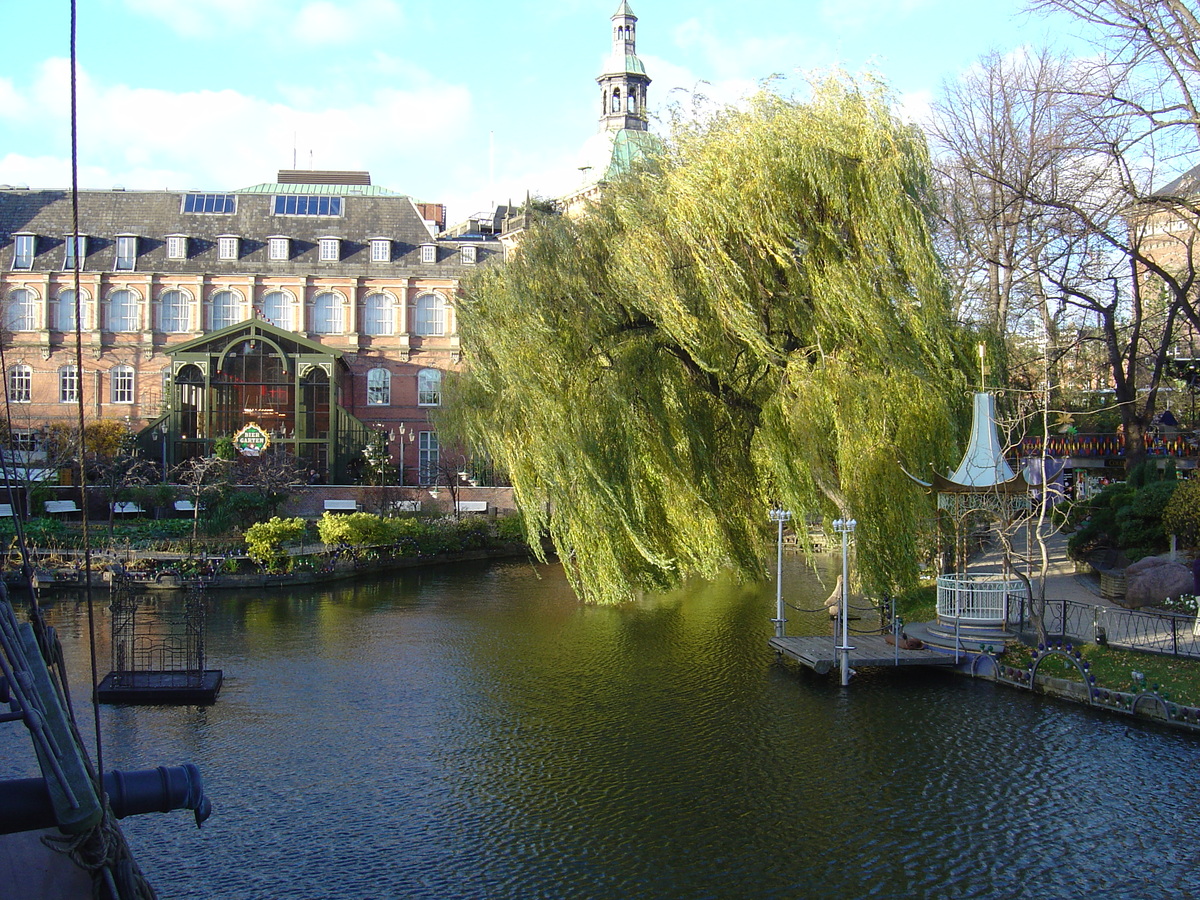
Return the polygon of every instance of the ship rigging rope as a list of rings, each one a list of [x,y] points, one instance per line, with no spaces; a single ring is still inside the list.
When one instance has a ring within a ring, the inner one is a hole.
[[[92,559],[87,487],[87,446],[83,382],[83,305],[80,281],[81,254],[79,250],[79,183],[77,14],[77,0],[69,0],[71,177],[71,200],[73,253],[72,280],[75,308],[75,364],[77,376],[76,402],[78,437],[78,457],[82,540],[84,552],[84,586],[87,612],[96,761],[94,775],[96,790],[102,801],[102,817],[99,824],[68,844],[67,852],[92,873],[94,896],[101,897],[101,884],[115,900],[156,900],[156,892],[144,877],[131,854],[123,834],[117,826],[104,789],[104,771],[100,711],[97,689],[99,678],[97,655],[96,622],[92,581]]]

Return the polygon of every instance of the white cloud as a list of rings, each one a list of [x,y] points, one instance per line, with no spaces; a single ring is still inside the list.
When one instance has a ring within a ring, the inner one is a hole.
[[[934,94],[930,89],[899,94],[897,100],[895,112],[901,121],[924,128],[931,122],[933,113]]]
[[[229,189],[273,179],[276,169],[292,167],[294,148],[300,167],[339,168],[372,170],[376,182],[414,192],[439,173],[444,147],[461,140],[471,113],[472,99],[466,87],[429,80],[412,90],[390,87],[362,94],[342,106],[325,103],[302,106],[268,100],[232,90],[171,92],[163,89],[97,84],[82,71],[79,80],[79,133],[83,173],[80,186],[95,187]],[[44,64],[26,91],[10,86],[16,103],[25,105],[26,113],[6,141],[12,147],[19,132],[47,137],[48,154],[32,147],[26,155],[11,154],[5,158],[0,180],[59,188],[68,184],[66,87],[68,64],[61,59]],[[388,183],[401,177],[416,183],[405,184]]]
[[[127,8],[134,13],[158,20],[181,36],[192,38],[208,38],[258,30],[265,35],[277,34],[309,44],[340,44],[398,27],[403,19],[402,9],[396,0],[313,0],[300,4],[292,0],[130,0],[125,0]]]

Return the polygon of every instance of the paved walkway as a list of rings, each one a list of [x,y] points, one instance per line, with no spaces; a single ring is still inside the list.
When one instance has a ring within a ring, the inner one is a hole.
[[[1067,600],[1095,606],[1119,608],[1117,604],[1101,597],[1099,579],[1095,574],[1077,574],[1075,563],[1067,554],[1067,535],[1056,534],[1046,538],[1046,548],[1048,556],[1048,567],[1045,578],[1045,597],[1049,600]],[[991,545],[971,560],[968,571],[973,574],[1002,571],[1002,550],[998,542],[993,541]],[[1038,592],[1041,563],[1036,557],[1038,551],[1035,546],[1035,558],[1033,568],[1033,585],[1035,596]],[[1018,547],[1023,554],[1023,542]]]

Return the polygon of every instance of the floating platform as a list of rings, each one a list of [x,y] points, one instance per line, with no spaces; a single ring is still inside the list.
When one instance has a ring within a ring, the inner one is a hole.
[[[214,703],[223,681],[223,670],[185,671],[174,670],[170,671],[139,670],[107,673],[97,688],[97,697],[100,702],[114,704],[165,705],[206,705]]]
[[[886,667],[897,666],[954,666],[956,662],[954,654],[925,649],[915,650],[899,649],[888,643],[883,635],[851,635],[850,666],[854,668],[876,666]],[[768,644],[780,653],[823,675],[839,664],[837,647],[838,641],[829,636],[807,637],[784,637],[771,637]]]

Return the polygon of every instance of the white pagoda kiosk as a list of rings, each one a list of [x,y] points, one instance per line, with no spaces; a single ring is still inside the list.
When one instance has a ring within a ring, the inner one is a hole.
[[[1029,482],[1024,471],[1015,472],[1006,459],[995,419],[995,397],[981,390],[974,394],[973,421],[969,444],[957,470],[945,477],[935,472],[931,483],[913,479],[936,494],[939,516],[949,516],[953,524],[955,549],[953,572],[937,577],[937,620],[919,630],[928,643],[970,649],[999,644],[1012,635],[1007,631],[1010,596],[1024,594],[1026,584],[1006,571],[969,573],[967,544],[971,523],[984,518],[1005,527],[1030,507],[1031,491],[1039,487]]]

